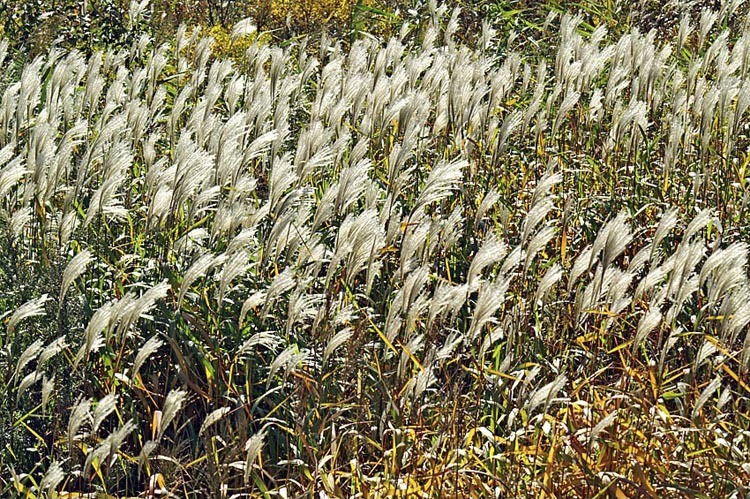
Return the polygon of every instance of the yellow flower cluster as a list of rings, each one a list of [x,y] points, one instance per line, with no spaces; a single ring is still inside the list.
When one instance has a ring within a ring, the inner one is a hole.
[[[207,30],[206,35],[213,37],[214,41],[213,48],[213,54],[219,58],[230,58],[237,62],[241,61],[247,49],[257,40],[263,43],[268,43],[272,40],[269,34],[255,32],[251,34],[245,35],[233,40],[231,36],[231,28],[226,28],[220,25],[215,25]]]
[[[253,17],[266,27],[275,26],[287,26],[300,32],[309,32],[319,27],[324,26],[335,31],[346,28],[350,23],[352,12],[360,1],[366,5],[373,4],[371,0],[268,0],[257,3],[257,11]],[[214,38],[213,53],[219,57],[228,57],[240,61],[247,48],[259,37],[261,42],[270,42],[272,38],[268,33],[255,33],[233,40],[231,36],[231,27],[224,27],[220,25],[215,25],[207,30],[207,34]]]
[[[275,21],[285,23],[298,28],[308,29],[323,25],[341,27],[349,22],[353,8],[357,4],[357,0],[271,0],[270,9],[270,15]]]

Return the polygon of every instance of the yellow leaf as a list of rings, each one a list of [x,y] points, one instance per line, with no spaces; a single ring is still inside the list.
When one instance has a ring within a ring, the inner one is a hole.
[[[590,342],[594,340],[598,337],[598,333],[588,333],[588,334],[577,337],[575,341],[580,345],[583,346],[585,342],[586,343]]]
[[[647,489],[650,494],[652,494],[652,497],[655,496],[656,492],[655,490],[648,480],[640,464],[636,463],[633,468],[634,473],[639,482],[643,487]]]
[[[152,436],[152,440],[155,440],[157,435],[159,434],[161,429],[161,425],[162,411],[157,410],[153,413],[151,425]]]
[[[726,365],[724,365],[726,364],[722,365],[722,369],[743,388],[746,392],[750,393],[750,387],[740,379],[736,373],[730,368]]]

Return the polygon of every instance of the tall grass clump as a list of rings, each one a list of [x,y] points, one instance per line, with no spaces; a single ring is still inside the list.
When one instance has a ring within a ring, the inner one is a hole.
[[[251,39],[241,57],[216,57],[211,39],[181,28],[172,43],[156,45],[143,36],[129,48],[84,54],[51,48],[16,72],[6,66],[0,105],[0,495],[10,497],[159,497],[745,497],[750,479],[750,281],[748,271],[750,23],[739,32],[726,29],[732,6],[687,17],[671,42],[635,29],[613,37],[603,25],[587,31],[578,15],[561,15],[553,56],[498,50],[495,28],[486,22],[477,43],[457,37],[459,14],[431,2],[419,19],[391,39],[361,38],[348,47],[324,37],[313,51],[303,40],[279,46]]]

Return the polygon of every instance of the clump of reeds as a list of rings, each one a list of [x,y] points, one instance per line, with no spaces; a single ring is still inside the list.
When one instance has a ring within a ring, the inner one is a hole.
[[[129,50],[84,56],[54,50],[26,65],[0,98],[0,367],[0,485],[3,495],[60,497],[73,492],[149,496],[352,497],[667,496],[680,494],[737,497],[748,492],[750,323],[747,231],[747,97],[750,86],[750,29],[729,34],[707,9],[698,21],[685,17],[673,46],[636,30],[611,40],[603,27],[582,34],[579,17],[563,15],[555,60],[535,60],[522,52],[496,55],[488,25],[478,49],[456,40],[457,18],[432,3],[425,25],[386,41],[358,39],[348,49],[324,39],[316,56],[298,46],[250,45],[241,64],[212,57],[210,41],[181,32],[172,45],[155,46],[141,39]]]

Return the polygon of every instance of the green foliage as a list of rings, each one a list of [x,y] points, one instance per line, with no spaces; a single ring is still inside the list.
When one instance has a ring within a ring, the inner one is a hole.
[[[53,2],[46,0],[20,0],[16,2],[4,2],[0,7],[0,35],[14,42],[16,48],[25,48],[33,56],[47,51],[50,45],[54,43],[67,49],[81,49],[87,52],[98,48],[130,45],[143,27],[140,19],[131,19],[127,4],[119,0],[90,0],[83,2],[76,0],[58,0]]]

